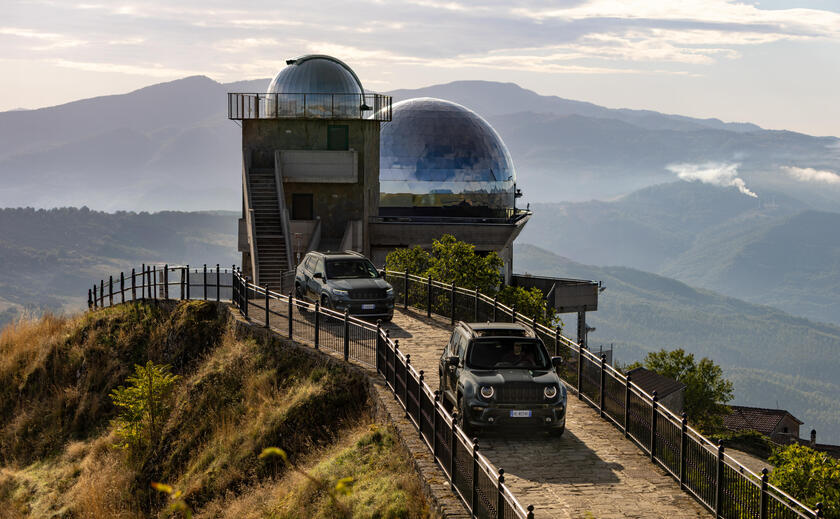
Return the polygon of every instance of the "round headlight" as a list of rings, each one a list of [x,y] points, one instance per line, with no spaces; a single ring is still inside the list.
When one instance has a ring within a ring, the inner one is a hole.
[[[493,387],[491,386],[482,386],[480,390],[480,393],[483,398],[488,399],[492,398],[493,397],[495,392]]]
[[[558,392],[558,391],[556,386],[546,386],[544,389],[544,396],[549,399],[555,398]]]

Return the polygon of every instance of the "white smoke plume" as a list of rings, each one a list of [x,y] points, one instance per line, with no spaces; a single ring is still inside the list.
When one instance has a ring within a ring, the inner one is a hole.
[[[703,183],[725,187],[735,187],[743,194],[754,198],[758,198],[757,194],[748,189],[743,179],[738,176],[738,167],[741,165],[737,163],[717,163],[709,162],[701,164],[688,164],[684,163],[667,165],[666,169],[677,174],[680,179],[687,181],[699,181]]]
[[[800,181],[829,184],[840,185],[840,175],[831,171],[825,170],[819,170],[811,168],[787,167],[782,167],[793,178]]]

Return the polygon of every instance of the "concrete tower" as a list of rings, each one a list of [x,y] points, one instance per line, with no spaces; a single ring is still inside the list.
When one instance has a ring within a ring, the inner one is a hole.
[[[366,93],[356,74],[343,62],[330,56],[309,55],[287,61],[287,66],[274,77],[266,93],[228,93],[229,119],[242,121],[242,157],[243,213],[239,227],[239,249],[242,253],[242,270],[260,285],[281,286],[281,274],[294,268],[299,257],[313,249],[354,250],[371,255],[369,224],[379,213],[379,174],[380,122],[391,120],[391,97]]]

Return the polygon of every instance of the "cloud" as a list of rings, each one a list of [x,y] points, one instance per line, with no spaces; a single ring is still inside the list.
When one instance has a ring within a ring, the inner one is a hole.
[[[793,178],[800,181],[836,185],[840,185],[840,174],[826,170],[819,170],[811,168],[787,167],[781,168],[786,171]]]
[[[84,62],[62,59],[56,59],[52,60],[46,60],[55,65],[61,67],[93,72],[108,72],[168,79],[202,74],[202,72],[193,70],[167,67],[158,63],[147,64],[129,65],[116,63],[94,62]]]
[[[743,179],[737,176],[740,164],[736,163],[717,163],[709,162],[701,164],[673,164],[666,166],[666,169],[677,174],[678,178],[687,181],[698,181],[703,183],[725,187],[736,187],[741,193],[754,198],[758,198],[757,194],[748,189]]]

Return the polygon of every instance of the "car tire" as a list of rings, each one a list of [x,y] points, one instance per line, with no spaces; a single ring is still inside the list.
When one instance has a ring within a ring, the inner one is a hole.
[[[459,396],[458,401],[457,409],[459,414],[457,423],[461,428],[465,434],[471,440],[475,434],[475,431],[466,418],[466,409],[464,405],[463,398]]]
[[[553,437],[558,438],[562,436],[564,434],[565,430],[565,425],[558,428],[554,428],[549,430],[549,435]]]

